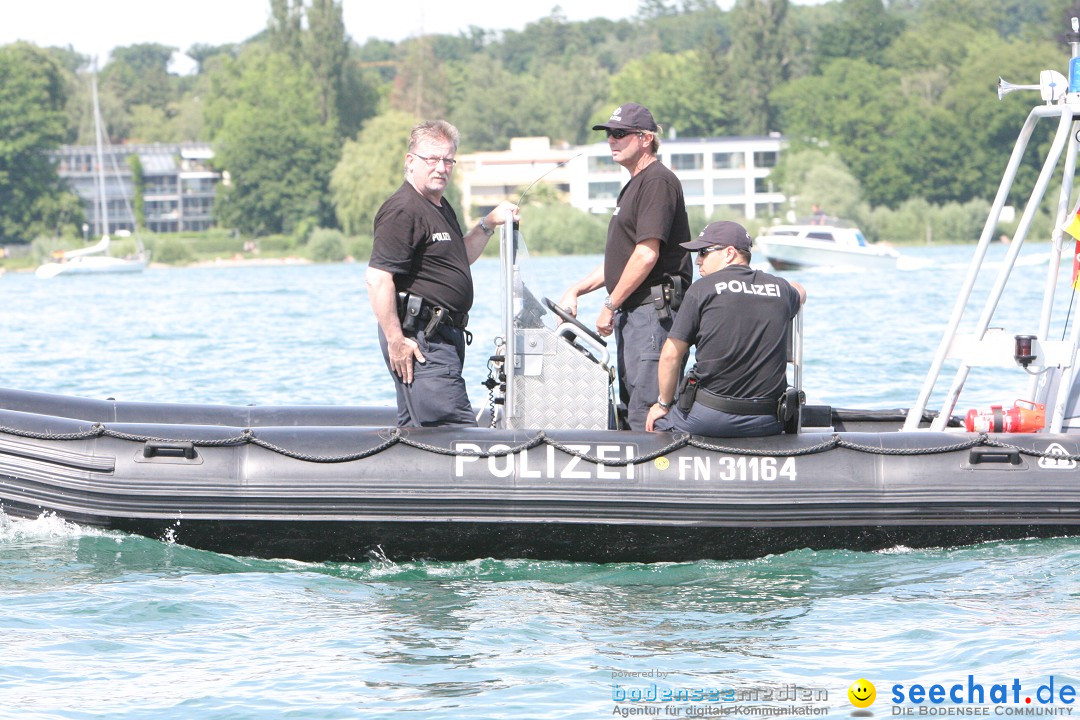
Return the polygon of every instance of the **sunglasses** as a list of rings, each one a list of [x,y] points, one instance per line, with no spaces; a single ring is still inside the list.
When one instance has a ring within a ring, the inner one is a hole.
[[[605,128],[607,138],[613,138],[620,140],[629,135],[636,134],[641,135],[642,133],[638,131],[619,129],[614,129]]]
[[[703,257],[708,254],[713,252],[722,250],[730,246],[713,246],[709,247],[700,249],[697,253],[699,257]]]

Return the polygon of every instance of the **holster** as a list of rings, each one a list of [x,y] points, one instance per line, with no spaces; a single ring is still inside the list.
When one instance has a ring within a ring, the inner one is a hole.
[[[678,387],[676,395],[677,401],[677,406],[684,414],[689,413],[696,399],[699,382],[699,378],[692,369],[681,380]]]
[[[658,318],[662,320],[670,318],[673,312],[677,311],[681,305],[685,290],[683,280],[680,275],[664,274],[664,282],[650,287],[650,298],[657,312]]]
[[[789,386],[780,397],[777,404],[777,419],[784,427],[785,432],[792,433],[797,432],[798,428],[798,418],[801,406],[805,401],[805,393]]]
[[[404,333],[412,335],[416,333],[420,325],[420,316],[424,300],[421,296],[400,292],[397,297],[397,306],[399,319]]]
[[[425,336],[430,338],[440,325],[447,324],[459,329],[464,333],[466,344],[471,345],[473,336],[467,329],[468,319],[468,313],[455,313],[438,306],[433,305],[421,296],[405,292],[398,292],[397,297],[397,307],[399,319],[404,333],[410,336],[415,336],[419,330],[423,330]]]

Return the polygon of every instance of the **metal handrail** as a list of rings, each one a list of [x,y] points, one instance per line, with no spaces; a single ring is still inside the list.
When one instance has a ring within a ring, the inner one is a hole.
[[[903,430],[908,431],[918,430],[934,388],[937,383],[962,319],[1012,185],[1036,124],[1043,117],[1060,117],[1058,131],[1020,223],[1006,262],[1006,268],[1000,276],[985,309],[976,334],[981,338],[986,330],[1006,280],[1024,239],[1063,147],[1073,120],[1073,108],[1065,104],[1037,106],[1031,110],[1018,136],[967,273],[953,308],[948,324],[915,403],[908,411]],[[930,429],[943,430],[955,406],[957,397],[967,376],[967,367],[960,367],[942,409]]]

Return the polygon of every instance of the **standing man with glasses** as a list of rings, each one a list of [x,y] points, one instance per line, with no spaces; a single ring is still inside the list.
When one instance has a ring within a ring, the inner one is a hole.
[[[459,131],[445,120],[423,122],[413,128],[405,158],[403,185],[380,207],[374,222],[374,242],[366,278],[371,305],[379,325],[380,345],[396,389],[399,426],[476,425],[462,373],[466,343],[471,337],[466,328],[474,297],[470,265],[481,255],[496,226],[504,222],[508,210],[517,221],[518,206],[504,201],[464,235],[455,212],[443,196],[449,184],[459,141]]]
[[[605,286],[608,296],[596,322],[597,331],[605,337],[614,334],[618,348],[618,372],[621,399],[626,407],[630,429],[644,430],[649,407],[657,400],[657,373],[660,351],[679,306],[683,289],[690,284],[692,275],[690,258],[680,244],[691,239],[681,183],[671,170],[657,160],[660,129],[647,107],[627,102],[614,110],[609,120],[592,128],[605,131],[613,160],[628,170],[631,178],[622,189],[609,224],[604,261],[593,272],[567,290],[560,303],[571,314],[576,316],[579,297]]]
[[[799,284],[750,268],[752,240],[743,226],[724,220],[707,225],[696,240],[684,244],[685,249],[698,251],[697,262],[701,276],[687,291],[684,304],[664,344],[659,365],[659,397],[648,413],[647,430],[674,430],[715,437],[747,437],[780,434],[784,425],[778,417],[778,404],[788,387],[786,374],[788,335],[791,322],[806,299],[806,290]],[[679,375],[690,344],[695,346],[696,365],[689,375],[692,388],[683,388],[684,397],[676,397]]]

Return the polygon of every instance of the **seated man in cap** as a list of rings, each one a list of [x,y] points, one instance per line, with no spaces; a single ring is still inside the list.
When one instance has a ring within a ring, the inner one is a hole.
[[[806,291],[801,285],[749,267],[752,241],[746,230],[737,223],[725,221],[708,224],[697,239],[683,244],[686,249],[696,252],[701,278],[691,285],[663,347],[659,367],[659,397],[648,413],[646,430],[674,430],[715,437],[746,437],[779,434],[784,427],[777,416],[778,401],[786,390],[787,334],[792,320],[806,300]],[[680,369],[691,344],[696,347],[696,363],[690,377],[696,377],[696,393],[691,404],[676,397]]]

